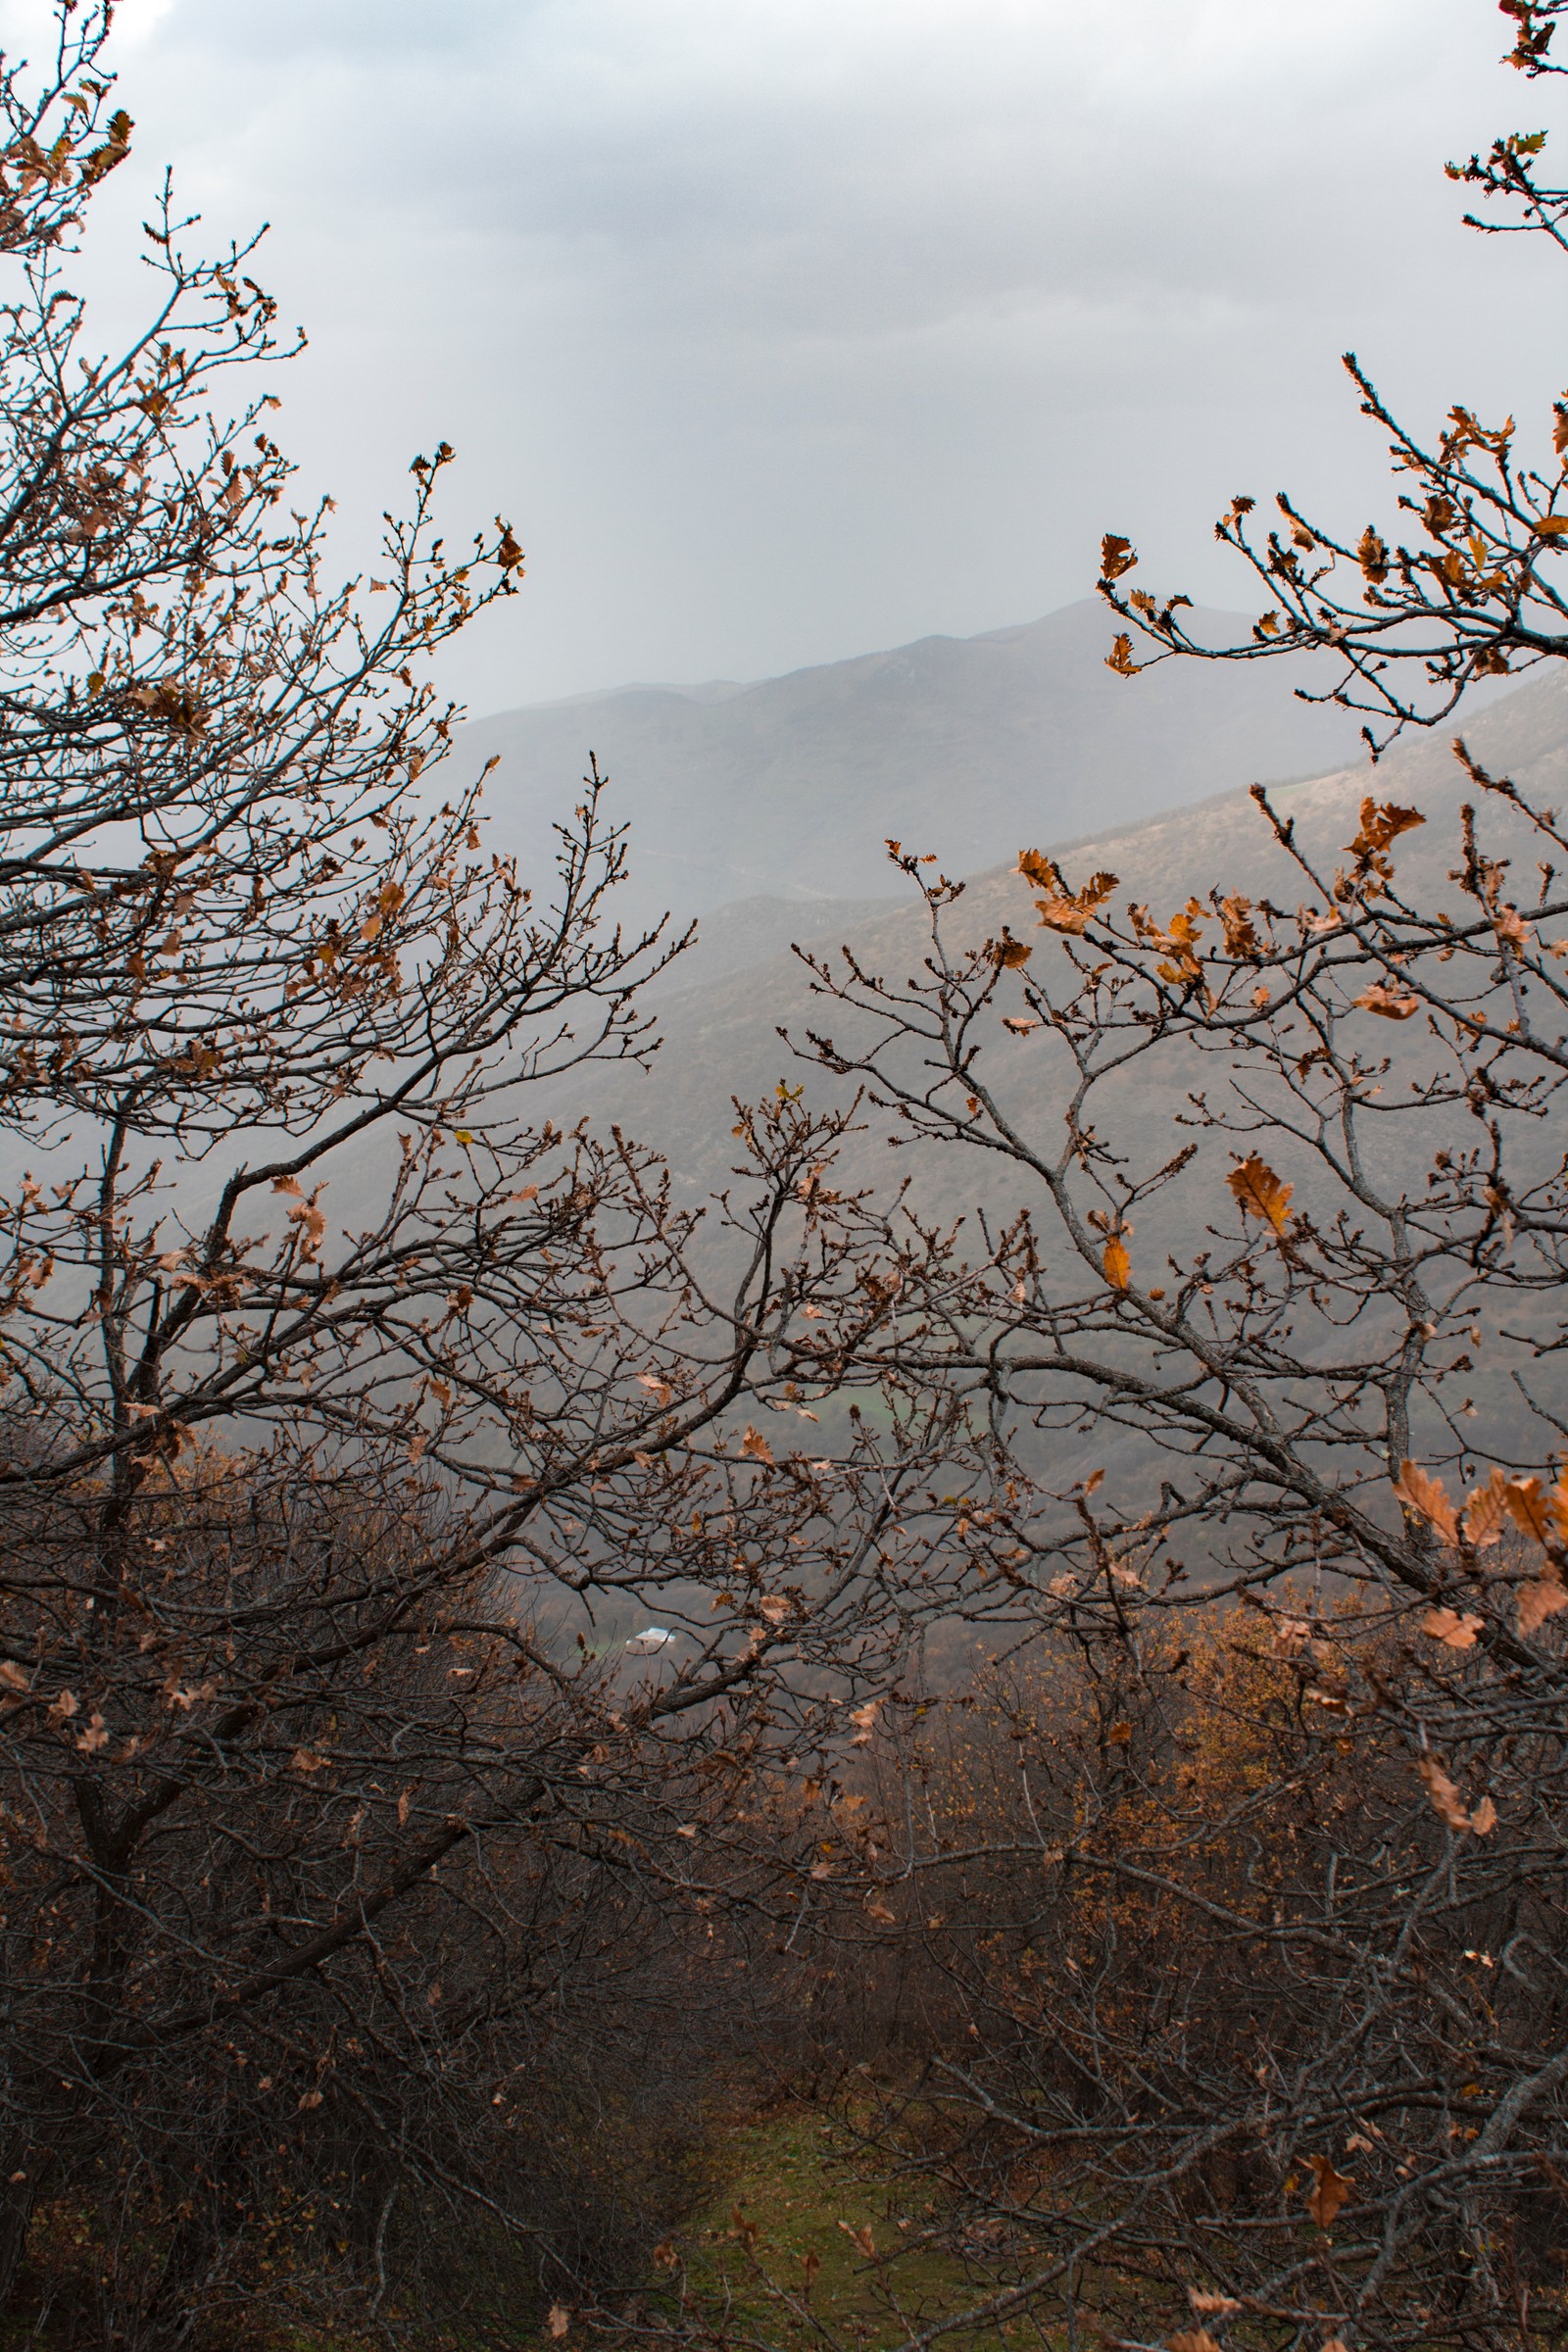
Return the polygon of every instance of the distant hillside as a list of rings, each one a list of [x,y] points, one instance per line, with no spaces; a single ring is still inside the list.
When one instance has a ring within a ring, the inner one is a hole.
[[[849,1017],[811,995],[808,974],[782,944],[791,931],[818,953],[850,941],[866,967],[900,978],[919,971],[926,946],[918,904],[904,900],[796,907],[775,900],[724,910],[713,921],[718,936],[677,962],[659,1001],[662,1044],[650,1074],[611,1067],[575,1074],[569,1111],[603,1125],[612,1118],[669,1156],[679,1181],[698,1194],[723,1182],[732,1158],[730,1097],[759,1097],[786,1073],[793,1082],[806,1075],[776,1032],[822,1028],[846,1042]],[[1035,931],[1028,889],[1009,868],[1025,839],[1061,850],[1069,876],[1107,867],[1120,877],[1116,901],[1145,900],[1164,915],[1219,881],[1256,897],[1271,891],[1293,906],[1303,893],[1245,791],[1232,791],[1141,823],[1104,826],[1065,846],[1043,825],[1012,829],[1006,865],[973,878],[950,920],[956,941],[995,935],[1005,920],[1049,956],[1057,952],[1049,935]],[[1457,858],[1457,810],[1474,793],[1450,754],[1450,731],[1405,738],[1375,771],[1362,763],[1279,790],[1274,797],[1332,870],[1365,791],[1419,805],[1430,822],[1399,843],[1399,872],[1417,889],[1438,893]],[[1568,681],[1553,671],[1477,712],[1465,730],[1477,758],[1560,806],[1568,785]],[[1045,1118],[1062,1080],[1042,1035],[1023,1042],[1001,1037],[988,1053],[1000,1054],[1022,1120]],[[922,1192],[952,1213],[963,1213],[996,1173],[969,1152],[898,1156],[897,1174],[919,1172]],[[886,1152],[887,1119],[877,1117],[854,1155],[856,1178],[885,1183],[896,1170]],[[949,872],[962,871],[952,838],[962,831],[965,812],[957,795],[922,837]],[[1507,842],[1506,814],[1493,805],[1485,812],[1490,840]],[[1521,888],[1528,890],[1535,849],[1520,841]],[[813,1097],[828,1096],[833,1084],[820,1072],[808,1080]]]
[[[789,899],[841,898],[884,891],[883,842],[889,834],[939,847],[950,871],[972,872],[1008,856],[1021,836],[1050,839],[1130,821],[1251,780],[1318,773],[1357,755],[1357,733],[1348,713],[1295,699],[1312,673],[1298,665],[1170,662],[1131,683],[1104,668],[1112,616],[1094,599],[1031,623],[961,641],[944,637],[748,685],[639,687],[481,718],[463,730],[462,762],[502,755],[487,792],[493,841],[535,866],[549,851],[551,822],[570,808],[591,750],[613,780],[615,809],[632,824],[633,874],[622,904],[628,919],[671,907],[683,916],[761,894]],[[1248,629],[1239,616],[1200,615],[1217,635]]]

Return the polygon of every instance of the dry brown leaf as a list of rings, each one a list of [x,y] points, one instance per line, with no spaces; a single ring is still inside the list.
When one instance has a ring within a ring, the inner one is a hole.
[[[1149,940],[1163,952],[1164,958],[1154,966],[1157,976],[1173,987],[1200,981],[1202,974],[1200,948],[1200,932],[1208,917],[1200,902],[1191,897],[1185,907],[1173,914],[1166,929],[1146,921],[1144,928]]]
[[[1389,563],[1388,548],[1374,526],[1369,523],[1358,542],[1356,553],[1363,573],[1369,584],[1378,585],[1387,577]]]
[[[1193,2311],[1199,2315],[1224,2317],[1233,2316],[1244,2308],[1238,2299],[1222,2293],[1208,2292],[1188,2288],[1188,2299]]]
[[[551,2307],[548,2317],[548,2327],[551,2336],[558,2340],[564,2338],[568,2332],[570,2322],[570,2313],[566,2308],[558,2304]]]
[[[1400,1476],[1395,1483],[1394,1491],[1406,1509],[1432,1529],[1445,1544],[1457,1544],[1459,1530],[1455,1509],[1442,1483],[1411,1461],[1405,1460],[1400,1467]]]
[[[1503,1506],[1522,1532],[1544,1545],[1549,1541],[1553,1531],[1548,1501],[1538,1476],[1525,1479],[1509,1478],[1501,1490]]]
[[[1563,1475],[1547,1494],[1546,1502],[1555,1534],[1559,1541],[1568,1541],[1568,1475]]]
[[[1455,1785],[1440,1762],[1432,1756],[1423,1756],[1417,1759],[1417,1768],[1434,1808],[1448,1828],[1458,1834],[1488,1835],[1497,1818],[1494,1802],[1490,1795],[1483,1798],[1473,1813],[1466,1811]]]
[[[1081,906],[1072,898],[1060,897],[1036,901],[1041,925],[1067,935],[1080,935],[1086,927],[1090,910]]]
[[[1546,1574],[1522,1586],[1518,1594],[1518,1632],[1527,1637],[1548,1618],[1568,1606],[1568,1592],[1555,1571],[1551,1570]]]
[[[1117,1236],[1112,1236],[1105,1246],[1102,1261],[1104,1276],[1108,1284],[1114,1289],[1119,1291],[1127,1289],[1130,1279],[1130,1257],[1124,1242]]]
[[[854,2226],[841,2219],[837,2226],[867,2259],[875,2259],[876,2250],[871,2230],[868,2226]]]
[[[1469,1816],[1460,1799],[1456,1786],[1437,1760],[1429,1756],[1418,1758],[1418,1769],[1433,1806],[1447,1827],[1457,1832],[1469,1830]]]
[[[1460,1614],[1446,1606],[1431,1608],[1421,1619],[1421,1631],[1454,1649],[1462,1651],[1473,1647],[1485,1620],[1475,1613]]]
[[[1221,2352],[1217,2340],[1204,2328],[1176,2331],[1167,2339],[1169,2352]]]
[[[1289,1204],[1294,1188],[1283,1181],[1254,1152],[1226,1177],[1226,1183],[1245,1213],[1267,1223],[1276,1235],[1284,1236]]]
[[[1035,901],[1041,925],[1066,935],[1081,936],[1090,920],[1117,886],[1117,875],[1102,871],[1096,873],[1078,893],[1071,893],[1057,870],[1053,868],[1051,896]]]
[[[754,1426],[748,1424],[741,1441],[740,1449],[741,1456],[748,1456],[765,1464],[771,1464],[774,1458],[766,1440]]]
[[[1494,1466],[1488,1483],[1473,1490],[1467,1499],[1463,1519],[1463,1534],[1466,1542],[1474,1550],[1494,1546],[1499,1542],[1502,1522],[1506,1514],[1504,1492],[1507,1482],[1504,1474]]]
[[[1221,900],[1220,908],[1227,954],[1239,959],[1251,960],[1261,953],[1262,944],[1251,920],[1251,902],[1242,895],[1232,895]]]
[[[1346,848],[1359,860],[1364,861],[1388,850],[1396,839],[1404,832],[1424,824],[1426,820],[1419,810],[1390,803],[1379,806],[1371,796],[1362,799],[1360,813],[1360,826],[1356,839]]]
[[[1352,1001],[1357,1006],[1389,1018],[1399,1020],[1407,1019],[1420,1008],[1420,1000],[1414,995],[1389,987],[1381,982],[1375,982]]]
[[[1307,2198],[1308,2210],[1315,2222],[1326,2231],[1331,2229],[1336,2216],[1348,2201],[1354,2184],[1352,2178],[1338,2173],[1330,2157],[1311,2155],[1306,2160],[1315,2175],[1314,2185]]]

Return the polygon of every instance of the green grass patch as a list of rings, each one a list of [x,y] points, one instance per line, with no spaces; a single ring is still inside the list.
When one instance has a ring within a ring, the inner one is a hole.
[[[1003,2278],[981,2249],[956,2251],[938,2218],[937,2202],[917,2173],[885,2192],[858,2178],[844,2134],[810,2110],[790,2109],[738,2124],[725,2135],[724,2186],[710,2208],[663,2251],[665,2284],[649,2296],[647,2305],[672,2319],[678,2307],[712,2339],[760,2338],[792,2347],[814,2340],[819,2326],[839,2339],[879,2352],[938,2317],[957,2312],[995,2292]],[[1004,2346],[1014,2335],[1013,2324],[955,2331],[952,2343],[968,2347]],[[1016,2334],[1039,2340],[1036,2328],[1020,2323]]]

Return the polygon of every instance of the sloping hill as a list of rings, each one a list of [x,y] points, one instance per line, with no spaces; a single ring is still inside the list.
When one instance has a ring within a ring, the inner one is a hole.
[[[884,889],[883,841],[889,835],[941,841],[951,871],[973,872],[1008,855],[1021,831],[1055,839],[1101,824],[1123,824],[1234,785],[1321,771],[1356,755],[1356,729],[1347,713],[1295,699],[1308,672],[1280,664],[1212,665],[1172,662],[1129,684],[1104,668],[1111,615],[1094,599],[1033,622],[962,641],[944,637],[748,685],[636,688],[478,719],[463,730],[461,763],[502,756],[487,792],[494,840],[534,865],[549,850],[551,821],[570,807],[591,750],[613,782],[615,810],[632,822],[633,865],[621,911],[638,922],[669,906],[682,917],[760,893],[797,899],[852,897]],[[1206,614],[1216,635],[1247,623]]]
[[[812,906],[808,913],[776,901],[732,912],[711,955],[703,942],[670,974],[659,1006],[662,1043],[651,1073],[616,1067],[580,1073],[571,1087],[570,1115],[619,1123],[668,1155],[680,1181],[697,1193],[722,1182],[733,1157],[731,1097],[757,1098],[779,1080],[806,1075],[777,1034],[780,1025],[798,1039],[814,1026],[847,1043],[851,1021],[813,996],[804,964],[777,943],[788,928],[818,950],[852,942],[864,966],[900,979],[918,970],[927,947],[920,914],[906,893],[902,902]],[[1054,843],[1047,821],[1024,816],[1008,838],[1008,863],[974,877],[951,919],[954,940],[993,937],[1004,921],[1054,955],[1049,935],[1034,931],[1028,889],[1009,868],[1024,841],[1058,849],[1070,876],[1107,867],[1120,877],[1116,899],[1146,901],[1162,916],[1218,882],[1257,898],[1271,891],[1291,906],[1301,896],[1296,877],[1245,791],[1231,791],[1161,816]],[[1417,890],[1436,890],[1456,861],[1458,807],[1473,794],[1445,733],[1402,740],[1374,772],[1365,762],[1274,791],[1274,798],[1332,870],[1365,792],[1415,803],[1429,823],[1400,842],[1399,871]],[[1568,679],[1549,672],[1476,714],[1466,733],[1477,758],[1555,802],[1568,790]],[[1040,1037],[998,1043],[1021,1118],[1043,1117],[1060,1076]],[[972,1206],[988,1171],[972,1152],[956,1151],[922,1169],[922,1182],[955,1214]],[[910,844],[936,851],[949,872],[963,870],[952,837],[962,832],[963,812],[956,793],[953,807]],[[858,1179],[887,1183],[886,1119],[873,1122],[857,1154]],[[1486,820],[1494,844],[1507,840],[1506,812],[1492,807]],[[1522,843],[1521,890],[1528,890],[1534,851]],[[808,1079],[813,1095],[832,1091],[820,1071]],[[909,1173],[909,1155],[900,1154],[898,1173]]]

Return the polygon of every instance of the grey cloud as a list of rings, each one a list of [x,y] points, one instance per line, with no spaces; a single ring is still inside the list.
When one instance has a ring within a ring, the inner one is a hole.
[[[463,496],[515,513],[534,560],[528,594],[453,670],[480,706],[642,675],[754,674],[945,628],[962,633],[1023,617],[1083,593],[1101,527],[1137,527],[1153,564],[1222,600],[1239,590],[1205,549],[1207,519],[1235,487],[1350,480],[1356,499],[1379,496],[1379,451],[1334,384],[1335,353],[1352,342],[1418,405],[1545,399],[1562,372],[1555,294],[1535,255],[1468,243],[1440,162],[1513,122],[1521,85],[1497,70],[1495,20],[1477,0],[1322,0],[1310,11],[1260,10],[1240,0],[1136,0],[1114,13],[1046,0],[557,0],[256,8],[247,0],[177,0],[123,60],[145,157],[169,152],[214,223],[276,222],[266,273],[314,337],[285,416],[309,468],[373,515],[411,451],[445,430],[464,452]]]

